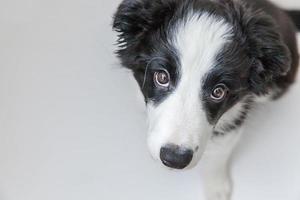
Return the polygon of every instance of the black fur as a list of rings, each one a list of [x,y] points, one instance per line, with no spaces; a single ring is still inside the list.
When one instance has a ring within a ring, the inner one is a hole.
[[[300,30],[300,11],[294,10],[288,10],[286,11],[290,17],[293,21],[298,30]]]

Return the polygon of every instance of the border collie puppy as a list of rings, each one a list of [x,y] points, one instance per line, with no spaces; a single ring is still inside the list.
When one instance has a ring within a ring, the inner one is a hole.
[[[286,12],[278,8],[266,0],[124,0],[119,7],[114,17],[113,27],[119,34],[118,42],[119,46],[117,53],[123,66],[131,70],[140,87],[145,99],[149,118],[148,143],[152,156],[170,168],[181,169],[193,167],[201,158],[204,171],[205,191],[209,200],[229,200],[232,189],[228,167],[231,154],[243,130],[243,124],[254,103],[263,99],[276,99],[286,92],[295,79],[298,66],[298,52],[296,38],[296,27],[300,28],[300,16],[298,11]],[[292,21],[288,14],[294,18],[297,27]]]

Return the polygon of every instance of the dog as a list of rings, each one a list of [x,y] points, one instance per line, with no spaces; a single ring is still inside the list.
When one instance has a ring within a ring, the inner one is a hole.
[[[278,99],[288,90],[295,80],[299,63],[299,57],[296,38],[296,33],[300,28],[300,11],[284,11],[267,0],[123,0],[113,18],[113,29],[118,32],[118,48],[116,52],[123,66],[131,70],[143,94],[147,109],[149,125],[148,136],[148,144],[152,157],[169,168],[184,169],[194,167],[202,158],[206,195],[208,200],[229,200],[232,193],[232,185],[229,170],[231,154],[243,131],[245,121],[254,104],[258,102]]]

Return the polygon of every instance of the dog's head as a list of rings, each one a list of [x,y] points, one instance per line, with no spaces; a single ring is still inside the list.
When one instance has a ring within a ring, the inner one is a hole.
[[[243,5],[238,5],[229,0],[134,0],[124,0],[120,6],[114,18],[113,28],[119,32],[119,49],[117,53],[124,67],[131,69],[145,98],[149,116],[149,129],[148,142],[150,150],[154,158],[159,159],[168,167],[181,169],[194,164],[198,161],[205,150],[208,140],[215,134],[221,135],[239,127],[245,118],[252,96],[266,94],[272,85],[272,81],[288,71],[290,64],[289,53],[276,30],[276,26],[268,16],[262,12],[255,12]]]

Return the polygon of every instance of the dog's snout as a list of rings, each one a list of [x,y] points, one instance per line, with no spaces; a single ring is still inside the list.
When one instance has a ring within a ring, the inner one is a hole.
[[[168,167],[178,169],[182,169],[188,166],[190,163],[193,157],[193,150],[180,146],[172,144],[168,144],[160,149],[160,158],[163,164],[167,166]]]

